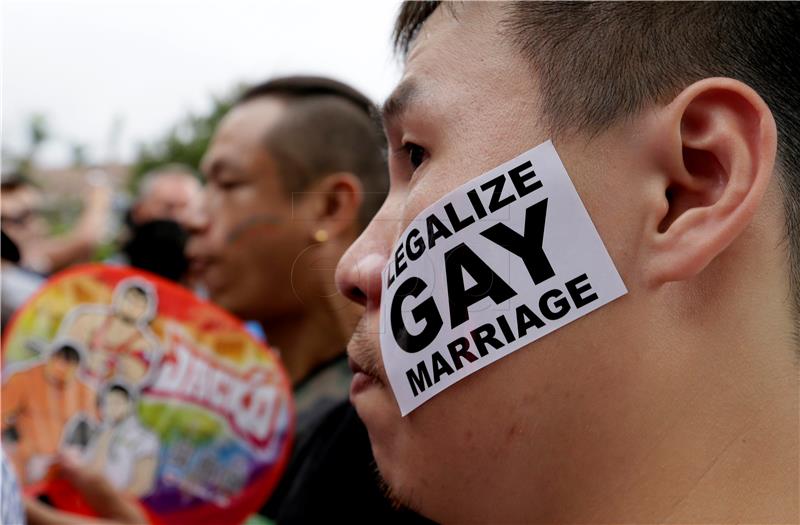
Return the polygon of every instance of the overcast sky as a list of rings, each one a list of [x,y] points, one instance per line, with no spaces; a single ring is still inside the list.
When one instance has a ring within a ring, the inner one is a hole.
[[[189,111],[206,110],[212,94],[225,94],[239,82],[254,82],[276,74],[311,73],[330,75],[352,84],[379,102],[390,92],[399,75],[399,66],[390,51],[389,37],[399,1],[366,0],[362,1],[168,0],[2,0],[2,147],[18,151],[26,146],[26,123],[32,112],[45,114],[55,139],[42,153],[41,161],[52,166],[70,162],[70,143],[86,144],[91,162],[105,161],[109,155],[108,141],[115,117],[123,122],[120,143],[122,160],[130,160],[136,143],[156,140]]]

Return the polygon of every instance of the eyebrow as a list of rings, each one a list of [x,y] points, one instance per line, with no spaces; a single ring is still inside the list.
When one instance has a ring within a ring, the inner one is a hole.
[[[207,181],[215,180],[219,178],[220,172],[227,170],[235,173],[238,175],[246,175],[246,172],[240,168],[237,164],[233,163],[228,159],[218,157],[211,162],[207,169],[203,169],[204,165],[201,165],[201,173],[204,179]]]
[[[420,91],[417,83],[412,80],[407,80],[398,85],[382,106],[381,111],[381,117],[384,127],[388,128],[403,116],[408,110],[413,100],[419,97]]]

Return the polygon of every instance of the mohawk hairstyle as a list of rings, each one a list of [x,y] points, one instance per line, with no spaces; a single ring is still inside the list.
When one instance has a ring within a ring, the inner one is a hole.
[[[273,97],[286,102],[286,113],[265,138],[266,145],[277,164],[280,177],[287,192],[301,192],[317,179],[336,172],[348,172],[358,177],[364,187],[364,201],[359,212],[359,223],[364,228],[380,207],[388,191],[388,171],[386,163],[386,144],[376,106],[364,95],[357,90],[341,82],[329,78],[313,76],[292,76],[273,79],[248,89],[235,104],[240,105],[261,97]]]

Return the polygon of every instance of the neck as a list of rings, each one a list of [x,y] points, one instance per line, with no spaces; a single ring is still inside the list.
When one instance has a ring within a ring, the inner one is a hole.
[[[719,261],[694,283],[676,283],[664,287],[651,304],[653,324],[650,337],[632,346],[643,360],[658,360],[658,366],[639,369],[640,378],[627,385],[624,425],[605,452],[605,462],[615,453],[625,460],[609,464],[603,484],[582,507],[588,511],[581,521],[678,522],[789,522],[797,518],[800,470],[797,459],[800,452],[798,424],[800,409],[798,385],[797,342],[793,338],[796,320],[788,305],[788,271],[779,260],[748,261],[744,252],[729,255],[750,268],[762,268],[761,272],[739,271],[728,280],[725,269],[732,261]]]
[[[798,415],[800,411],[795,313],[790,308],[788,270],[775,240],[767,238],[766,246],[747,252],[733,249],[691,282],[671,283],[654,290],[638,291],[619,301],[636,301],[637,321],[615,330],[598,329],[591,343],[581,334],[565,339],[562,353],[554,360],[565,364],[573,382],[554,386],[538,400],[526,396],[509,403],[518,423],[504,442],[504,453],[492,456],[499,473],[491,486],[480,484],[482,491],[491,493],[490,504],[470,508],[468,504],[479,499],[455,499],[449,509],[467,508],[449,521],[462,521],[476,515],[487,521],[554,523],[786,523],[797,521],[800,487]],[[572,357],[583,355],[585,348],[596,360],[590,369]],[[534,358],[545,369],[559,370],[546,355]],[[548,420],[547,413],[562,406],[566,409]],[[614,304],[606,310],[612,316]]]
[[[327,255],[323,255],[321,260],[334,261],[329,266],[329,273],[319,281],[319,287],[312,292],[313,297],[322,299],[310,299],[303,302],[307,307],[303,311],[280,317],[264,319],[260,323],[270,345],[279,351],[283,363],[294,386],[302,381],[319,366],[345,353],[346,346],[361,314],[361,309],[338,293],[335,285],[334,270],[337,262],[349,244],[335,245],[333,240],[327,244]]]
[[[63,379],[55,378],[46,364],[43,371],[45,380],[51,385],[59,389],[63,389],[66,383]]]
[[[598,504],[589,521],[624,520],[634,522],[712,522],[723,523],[746,522],[789,522],[798,513],[798,418],[799,414],[797,372],[794,352],[784,332],[765,333],[764,327],[778,328],[774,322],[757,327],[737,327],[734,318],[726,326],[728,337],[712,337],[702,332],[682,337],[676,346],[664,346],[658,350],[677,358],[680,364],[660,370],[661,378],[650,376],[650,387],[641,392],[642,403],[655,386],[660,395],[651,399],[650,408],[657,408],[652,415],[638,414],[638,424],[631,426],[639,436],[628,444],[626,467],[619,469],[609,485],[605,504]],[[757,354],[772,353],[779,359],[760,362]]]

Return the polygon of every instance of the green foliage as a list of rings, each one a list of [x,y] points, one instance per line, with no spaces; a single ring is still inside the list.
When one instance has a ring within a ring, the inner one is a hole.
[[[244,88],[238,86],[227,96],[213,98],[211,110],[205,114],[196,115],[190,114],[170,129],[164,137],[152,144],[141,144],[136,158],[132,166],[132,174],[129,186],[130,191],[135,194],[142,176],[149,171],[167,164],[178,163],[187,165],[198,171],[200,162],[208,146],[214,130],[221,119],[230,109]]]
[[[37,113],[30,116],[28,126],[30,157],[33,157],[39,146],[49,139],[50,136],[48,120],[43,114]]]
[[[78,168],[82,168],[87,166],[87,151],[85,145],[76,143],[70,146],[72,161],[72,166]]]

